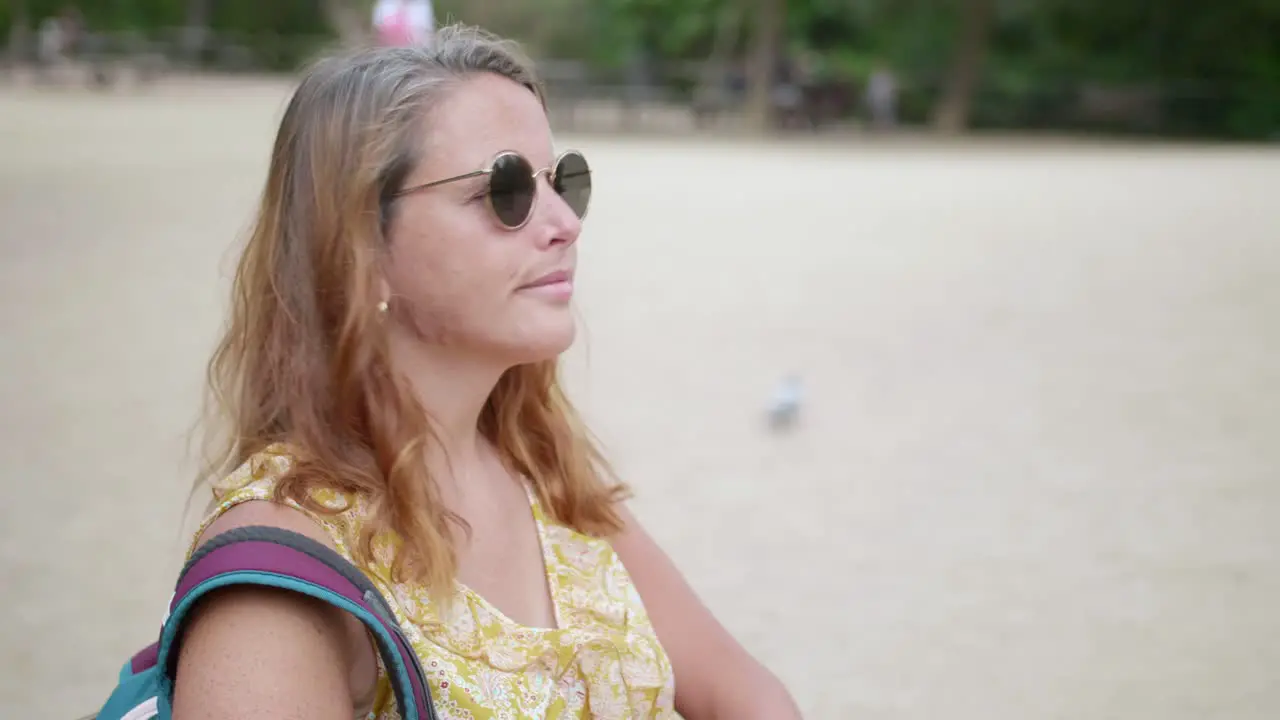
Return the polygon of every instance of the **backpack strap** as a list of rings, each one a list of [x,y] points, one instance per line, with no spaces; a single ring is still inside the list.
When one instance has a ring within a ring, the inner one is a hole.
[[[382,595],[360,571],[332,549],[298,533],[267,526],[245,526],[219,534],[197,550],[182,569],[158,643],[136,655],[130,664],[134,673],[155,665],[162,676],[161,702],[169,702],[183,625],[195,604],[209,591],[232,585],[256,585],[273,587],[308,595],[354,615],[369,629],[389,677],[403,720],[437,720],[421,664]]]

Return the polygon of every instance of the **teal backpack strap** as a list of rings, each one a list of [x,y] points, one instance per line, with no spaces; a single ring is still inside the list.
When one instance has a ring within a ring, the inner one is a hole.
[[[182,571],[158,642],[139,653],[123,668],[117,690],[99,715],[100,720],[163,718],[170,717],[174,673],[182,627],[195,604],[209,591],[233,585],[259,585],[297,592],[331,604],[358,618],[369,629],[389,677],[403,720],[438,720],[420,662],[382,595],[360,571],[328,547],[302,535],[274,527],[252,526],[234,529],[218,535],[196,551]],[[147,690],[140,693],[132,686],[145,686]]]

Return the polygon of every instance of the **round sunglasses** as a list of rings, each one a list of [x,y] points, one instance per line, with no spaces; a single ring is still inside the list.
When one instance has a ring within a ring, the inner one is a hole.
[[[537,193],[539,175],[546,173],[553,189],[580,219],[585,217],[592,189],[590,169],[583,155],[575,150],[567,150],[558,157],[554,167],[535,170],[528,160],[514,151],[502,151],[483,169],[402,189],[393,194],[396,198],[445,184],[486,175],[488,179],[486,203],[496,218],[507,230],[521,229],[530,219]]]

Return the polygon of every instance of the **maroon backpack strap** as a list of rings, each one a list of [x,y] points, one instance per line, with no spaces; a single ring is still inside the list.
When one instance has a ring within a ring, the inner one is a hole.
[[[216,536],[194,553],[181,572],[158,643],[134,656],[132,664],[134,672],[158,665],[166,679],[174,676],[181,627],[193,607],[204,594],[220,587],[248,584],[274,587],[304,594],[332,604],[360,619],[369,629],[389,677],[404,720],[433,720],[437,718],[419,659],[404,634],[386,600],[366,576],[332,549],[297,533],[273,527],[252,526],[233,529]]]

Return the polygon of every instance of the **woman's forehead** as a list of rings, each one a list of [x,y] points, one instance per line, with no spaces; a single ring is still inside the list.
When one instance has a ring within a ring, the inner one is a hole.
[[[545,112],[536,96],[527,89],[505,78],[494,76],[479,76],[462,82],[430,115],[429,122],[424,124],[426,150],[422,169],[448,173],[464,173],[485,167],[498,154],[505,151],[514,151],[524,156],[537,168],[554,163],[553,141]]]

